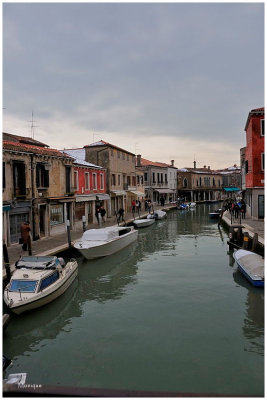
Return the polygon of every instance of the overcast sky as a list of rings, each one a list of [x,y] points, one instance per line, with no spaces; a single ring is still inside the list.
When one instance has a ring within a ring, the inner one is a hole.
[[[31,136],[31,119],[34,112],[34,138],[47,144],[52,148],[77,148],[102,139],[153,161],[169,162],[173,158],[177,167],[192,167],[195,158],[199,167],[205,164],[213,168],[223,168],[239,163],[239,149],[245,146],[245,124],[250,109],[264,106],[264,3],[12,3],[3,3],[3,130],[10,133]]]

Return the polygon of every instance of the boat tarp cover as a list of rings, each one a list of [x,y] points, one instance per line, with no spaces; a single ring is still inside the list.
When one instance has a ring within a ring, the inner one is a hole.
[[[28,256],[30,257],[25,256],[20,258],[22,259],[17,261],[16,266],[16,268],[23,268],[44,269],[54,269],[58,263],[59,262],[57,257],[51,256],[53,257],[48,257]]]
[[[264,278],[264,259],[260,256],[253,254],[249,254],[239,258],[238,261],[247,271],[248,273],[259,276],[259,277]]]
[[[119,236],[119,227],[116,229],[111,229],[113,230],[107,229],[93,229],[85,231],[82,237],[82,240],[99,241],[97,240],[104,241],[108,241],[114,239]]]

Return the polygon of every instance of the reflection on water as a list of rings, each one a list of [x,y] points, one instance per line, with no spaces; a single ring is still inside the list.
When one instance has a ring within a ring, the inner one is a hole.
[[[79,271],[78,278],[65,294],[45,307],[19,316],[13,316],[4,336],[4,354],[13,360],[6,373],[27,372],[29,381],[40,384],[97,387],[123,389],[156,390],[247,395],[262,395],[264,379],[263,373],[264,335],[264,291],[251,286],[237,270],[232,255],[227,246],[227,235],[223,228],[218,229],[217,222],[208,218],[208,213],[215,209],[215,205],[201,205],[189,211],[170,211],[166,220],[157,222],[150,227],[138,230],[138,241],[116,254],[102,259],[89,261],[79,256]],[[75,359],[75,368],[70,367]]]

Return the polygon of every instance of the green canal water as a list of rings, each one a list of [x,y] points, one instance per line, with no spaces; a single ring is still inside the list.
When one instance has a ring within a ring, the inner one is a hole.
[[[3,338],[3,353],[14,361],[7,370],[5,374],[27,372],[27,383],[80,387],[206,393],[258,396],[264,396],[264,290],[251,287],[239,273],[227,245],[227,233],[218,229],[216,221],[209,220],[207,213],[215,209],[216,205],[198,205],[195,210],[185,212],[176,210],[170,211],[165,221],[156,222],[153,226],[139,230],[137,242],[112,257],[89,262],[79,257],[79,275],[75,282],[63,296],[45,307],[20,316],[14,316],[7,328]]]

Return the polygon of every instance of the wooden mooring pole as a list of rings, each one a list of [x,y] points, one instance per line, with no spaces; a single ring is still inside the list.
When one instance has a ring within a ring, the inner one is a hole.
[[[71,239],[70,226],[70,222],[71,221],[67,220],[67,235],[69,248],[71,248]]]

